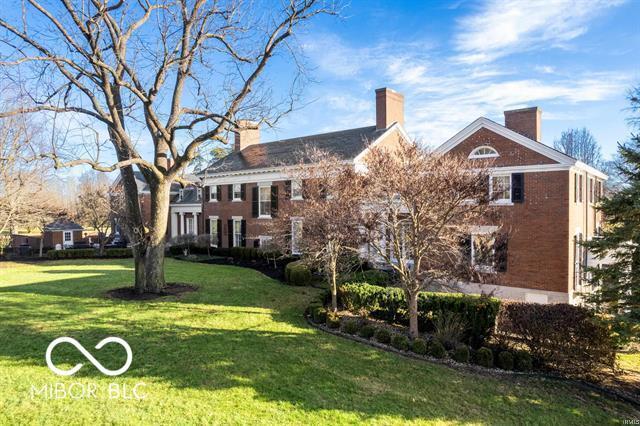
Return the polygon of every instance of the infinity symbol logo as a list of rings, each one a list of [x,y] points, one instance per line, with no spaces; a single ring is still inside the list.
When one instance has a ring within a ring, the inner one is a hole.
[[[117,376],[122,374],[128,370],[132,362],[132,350],[128,343],[124,340],[118,337],[108,337],[100,341],[95,347],[98,351],[108,343],[117,343],[124,347],[127,354],[127,359],[123,367],[117,370],[110,370],[106,368],[97,360],[75,339],[68,337],[59,337],[51,342],[47,348],[45,357],[47,365],[55,374],[62,376],[69,376],[74,374],[82,368],[83,364],[79,363],[69,370],[61,370],[54,365],[51,359],[51,355],[54,348],[61,343],[68,343],[72,345],[82,353],[85,357],[90,362],[102,373],[109,376]]]

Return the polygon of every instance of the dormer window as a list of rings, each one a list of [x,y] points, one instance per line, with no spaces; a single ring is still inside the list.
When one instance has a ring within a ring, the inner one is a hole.
[[[499,157],[498,152],[493,148],[489,146],[482,146],[477,148],[472,151],[468,158],[471,159],[482,159]]]
[[[200,201],[202,200],[202,188],[198,187],[197,190],[197,200]]]
[[[183,189],[179,189],[178,200],[178,201],[182,201],[183,199],[184,191]]]

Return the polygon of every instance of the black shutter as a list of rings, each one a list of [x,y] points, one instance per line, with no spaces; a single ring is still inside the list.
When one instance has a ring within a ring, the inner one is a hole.
[[[223,220],[219,219],[217,221],[217,233],[216,237],[217,243],[217,247],[222,247],[222,221]]]
[[[233,233],[233,221],[234,220],[230,219],[228,221],[228,246],[229,248],[233,247],[233,242],[234,238]]]
[[[246,247],[246,220],[241,220],[241,245],[242,247]]]
[[[274,186],[271,186],[271,214],[272,218],[277,216],[278,204],[278,188],[276,185],[272,185]]]
[[[305,198],[307,198],[307,182],[304,180],[301,181],[302,196],[303,200]]]
[[[260,187],[256,186],[252,188],[252,217],[256,219],[259,215],[259,188]]]
[[[508,236],[505,234],[498,234],[496,238],[494,245],[495,259],[495,267],[498,272],[507,272],[508,256]]]
[[[232,201],[233,199],[233,184],[229,184],[231,185],[228,185],[228,201]]]
[[[259,248],[260,246],[260,241],[259,239],[255,239],[254,241],[253,239],[253,247],[255,248]]]
[[[204,219],[205,221],[205,234],[210,235],[211,233],[210,223],[210,219]]]
[[[522,203],[524,200],[524,173],[513,173],[511,181],[512,181],[512,202],[517,203]]]
[[[216,199],[217,201],[221,201],[222,185],[217,185],[216,190]]]
[[[246,198],[246,184],[241,184],[241,195],[240,199],[244,201]]]
[[[210,201],[210,186],[205,186],[204,189],[205,189],[205,193],[204,200],[206,201]]]
[[[290,199],[292,195],[291,190],[291,184],[292,186],[291,180],[287,180],[286,182],[285,180],[285,198]]]
[[[470,266],[472,261],[471,256],[471,246],[472,242],[471,239],[471,235],[465,235],[460,238],[460,247],[462,254],[462,260],[464,266]]]

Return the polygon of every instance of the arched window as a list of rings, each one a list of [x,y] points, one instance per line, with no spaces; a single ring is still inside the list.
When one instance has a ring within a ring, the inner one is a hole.
[[[490,158],[499,157],[498,152],[493,148],[489,146],[482,146],[473,150],[469,156],[470,159],[477,159]]]

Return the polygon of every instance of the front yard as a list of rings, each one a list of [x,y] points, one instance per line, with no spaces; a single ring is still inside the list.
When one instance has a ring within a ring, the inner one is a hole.
[[[80,260],[30,264],[0,263],[0,424],[108,423],[121,424],[156,424],[161,423],[218,424],[303,424],[372,422],[377,424],[432,423],[460,423],[602,424],[640,418],[630,406],[558,381],[508,376],[500,378],[475,375],[424,362],[408,359],[330,335],[308,327],[301,313],[316,289],[285,286],[251,269],[167,260],[168,280],[197,284],[200,291],[153,302],[127,302],[105,298],[105,291],[128,284],[133,277],[130,260]],[[107,368],[117,369],[123,362],[123,350],[111,344],[98,351],[93,347],[106,336],[120,336],[129,343],[133,351],[133,363],[126,373],[116,378],[104,376],[70,345],[58,346],[54,358],[58,367],[67,369],[79,362],[87,364],[72,377],[55,376],[45,365],[45,350],[52,340],[63,335],[75,338]],[[96,398],[52,399],[37,395],[31,398],[31,388],[57,382],[129,386],[144,382],[145,400],[110,399],[103,394]]]

